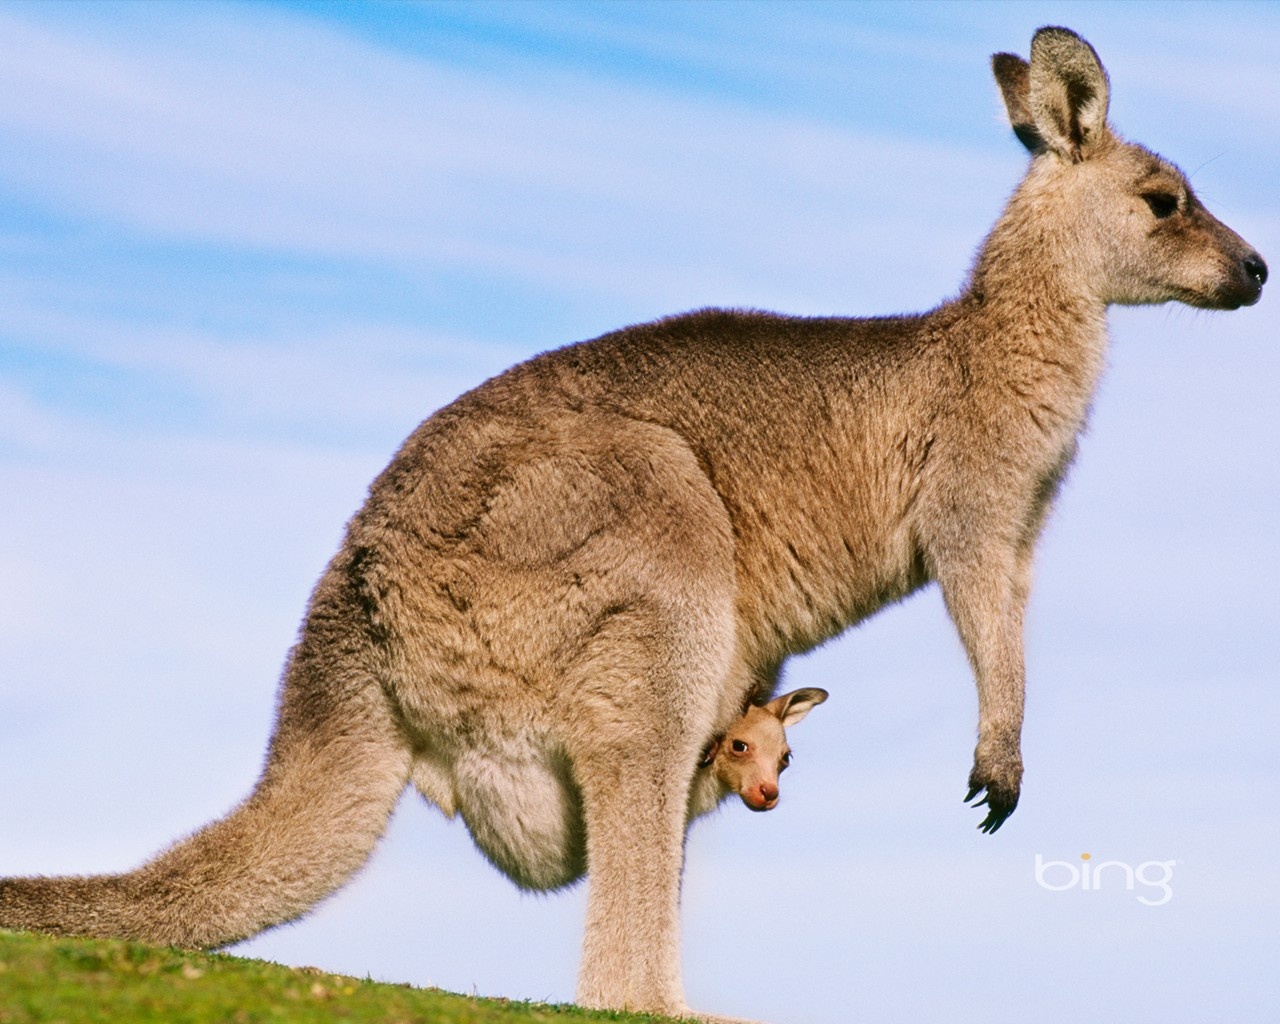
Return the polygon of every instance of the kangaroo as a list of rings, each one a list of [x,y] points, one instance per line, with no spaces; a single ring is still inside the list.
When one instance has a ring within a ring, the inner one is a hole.
[[[727,795],[736,792],[752,811],[766,811],[774,808],[779,800],[778,776],[789,766],[792,754],[786,739],[785,728],[802,720],[812,708],[828,699],[828,692],[819,688],[803,688],[775,698],[762,705],[749,705],[741,717],[708,746],[699,765],[700,771],[693,784],[690,801],[690,817],[695,817],[718,804]]]
[[[977,742],[966,798],[986,805],[981,829],[994,833],[1017,806],[1022,773],[1023,619],[1035,543],[1070,463],[1105,361],[1107,307],[1173,301],[1225,311],[1258,302],[1268,272],[1261,256],[1205,209],[1175,165],[1117,135],[1107,123],[1109,80],[1091,45],[1067,28],[1037,31],[1029,60],[997,53],[992,66],[1015,134],[1031,155],[1027,171],[980,249],[961,294],[918,316],[810,318],[711,308],[630,327],[535,357],[478,386],[422,423],[379,476],[314,591],[281,682],[274,730],[257,787],[237,808],[129,873],[0,880],[0,926],[216,948],[298,916],[346,881],[367,859],[406,783],[468,826],[479,849],[520,887],[555,890],[591,871],[577,997],[583,1005],[687,1015],[679,968],[678,907],[689,799],[701,752],[739,717],[758,678],[775,679],[781,662],[935,581],[971,661],[979,699]]]

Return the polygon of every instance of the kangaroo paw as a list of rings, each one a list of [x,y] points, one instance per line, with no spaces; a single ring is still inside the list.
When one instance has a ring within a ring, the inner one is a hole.
[[[972,806],[980,807],[985,805],[988,809],[987,815],[977,827],[986,834],[994,833],[1014,811],[1019,799],[1022,768],[1020,760],[1003,764],[995,763],[978,755],[969,778],[969,789],[964,801],[973,801],[981,792],[986,794]]]

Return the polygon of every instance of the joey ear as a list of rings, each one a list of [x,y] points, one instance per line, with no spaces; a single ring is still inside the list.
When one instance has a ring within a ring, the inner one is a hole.
[[[784,726],[789,726],[803,719],[813,707],[825,701],[829,695],[827,691],[819,688],[803,688],[778,697],[764,706],[781,721]]]
[[[1019,140],[1031,152],[1036,152],[1044,148],[1044,143],[1036,129],[1030,106],[1030,66],[1028,62],[1015,54],[1007,53],[998,53],[992,56],[992,70],[1001,92],[1012,129]]]
[[[1058,27],[1044,27],[1037,31],[1032,42],[1029,76],[1028,104],[1036,132],[1046,147],[1073,162],[1081,162],[1108,133],[1106,121],[1109,101],[1109,85],[1106,72],[1091,45],[1071,30]]]

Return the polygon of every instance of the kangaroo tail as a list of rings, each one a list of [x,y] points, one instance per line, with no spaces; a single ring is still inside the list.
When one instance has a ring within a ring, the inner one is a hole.
[[[352,617],[323,613],[328,580],[322,581],[299,643],[290,656],[281,690],[276,724],[263,773],[253,793],[226,817],[202,828],[134,871],[111,876],[0,878],[0,927],[90,936],[130,938],[153,943],[208,948],[225,945],[297,917],[338,888],[363,865],[383,831],[409,775],[410,753],[390,702],[369,666],[373,660],[368,640],[352,640]]]

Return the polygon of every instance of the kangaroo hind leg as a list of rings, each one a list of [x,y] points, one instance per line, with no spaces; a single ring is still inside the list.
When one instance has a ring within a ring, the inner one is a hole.
[[[618,612],[596,637],[599,658],[578,690],[571,754],[575,777],[581,793],[586,832],[589,891],[578,999],[581,1005],[682,1015],[687,1014],[680,974],[679,900],[690,789],[702,745],[720,718],[725,690],[732,687],[728,642],[708,643],[708,633],[694,627],[677,635],[654,627],[651,617],[634,607]]]

